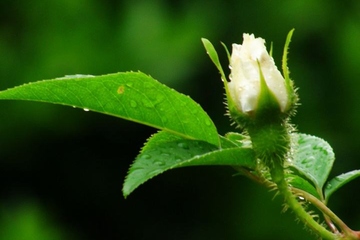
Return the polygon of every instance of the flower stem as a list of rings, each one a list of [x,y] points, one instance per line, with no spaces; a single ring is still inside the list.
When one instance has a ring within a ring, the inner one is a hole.
[[[277,184],[279,191],[283,196],[288,206],[292,209],[299,219],[324,239],[330,239],[328,240],[338,239],[339,236],[329,231],[323,226],[316,221],[314,219],[303,207],[296,199],[295,195],[291,191],[286,181],[285,182],[284,171],[282,165],[280,165],[278,161],[274,161],[274,166],[270,170],[271,176],[274,182]]]
[[[329,219],[328,220],[327,222],[332,224],[331,219],[334,223],[336,225],[342,230],[342,234],[344,235],[342,239],[360,239],[360,233],[351,229],[333,212],[321,201],[317,198],[310,194],[300,189],[294,188],[292,188],[291,191],[296,192],[294,193],[300,194],[308,201],[310,202],[324,214],[325,219]],[[335,234],[337,230],[335,226],[333,226],[333,227]]]

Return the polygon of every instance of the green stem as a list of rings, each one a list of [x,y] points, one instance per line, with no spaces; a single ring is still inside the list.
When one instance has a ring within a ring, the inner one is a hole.
[[[360,235],[359,232],[357,232],[351,229],[333,212],[321,201],[317,198],[310,194],[300,189],[294,188],[290,189],[292,191],[299,194],[314,205],[316,207],[325,215],[323,216],[330,218],[342,231],[344,236],[343,239],[360,239]]]
[[[296,199],[295,195],[293,195],[284,177],[284,169],[277,161],[273,161],[274,165],[270,170],[272,179],[277,185],[280,193],[284,196],[285,200],[288,205],[294,212],[301,221],[302,221],[308,226],[315,232],[320,235],[323,239],[327,239],[331,240],[335,239],[339,239],[339,236],[329,231],[316,221],[313,218],[303,207]]]

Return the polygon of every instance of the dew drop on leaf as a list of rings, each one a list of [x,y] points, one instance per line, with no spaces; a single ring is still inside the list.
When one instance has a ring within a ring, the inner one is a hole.
[[[162,161],[156,160],[158,161],[154,161],[154,164],[159,166],[163,166],[166,164]]]
[[[183,143],[178,143],[178,147],[188,150],[189,149],[189,145],[186,143],[185,143],[181,142]]]
[[[298,198],[300,201],[304,201],[306,199],[304,197],[300,196],[298,196]]]
[[[210,126],[211,124],[211,122],[207,119],[206,118],[205,124],[206,126]]]
[[[154,107],[153,103],[152,102],[147,100],[148,99],[143,99],[142,104],[143,102],[143,104],[146,108],[150,108],[153,109]]]
[[[161,156],[166,158],[170,156],[170,154],[166,153],[162,153]]]
[[[87,108],[82,109],[87,112],[89,111],[91,111]]]
[[[158,169],[156,169],[152,171],[147,174],[147,175],[151,176],[156,175],[162,172],[162,170]]]
[[[161,119],[163,123],[166,123],[168,120],[166,117],[162,116]]]
[[[130,106],[134,108],[138,106],[137,105],[136,101],[132,100],[130,102]]]

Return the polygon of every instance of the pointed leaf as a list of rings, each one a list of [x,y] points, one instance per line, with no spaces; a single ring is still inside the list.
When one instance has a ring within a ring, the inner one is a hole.
[[[175,135],[162,131],[152,136],[139,154],[131,167],[130,167],[128,175],[125,180],[123,188],[123,193],[125,197],[127,196],[140,185],[150,179],[168,170],[180,167],[214,165],[242,166],[250,168],[255,168],[256,162],[252,149],[235,147],[233,148],[220,149],[213,145],[203,141],[185,139]]]
[[[291,186],[302,190],[308,193],[321,200],[321,198],[313,185],[303,178],[297,175],[289,174],[288,175],[287,173],[286,178],[290,179],[289,182]]]
[[[214,47],[210,41],[207,39],[203,38],[201,39],[206,50],[208,55],[219,71],[221,75],[223,81],[225,82],[227,81],[223,70],[219,60],[218,55]],[[229,57],[229,54],[227,48],[226,49],[227,53]]]
[[[360,177],[360,170],[354,170],[340,175],[332,179],[326,184],[325,191],[325,197],[326,201],[328,201],[331,195],[337,190],[347,183],[354,179],[358,177]]]
[[[295,142],[294,157],[293,161],[290,162],[290,165],[299,171],[302,175],[306,177],[313,182],[318,192],[321,192],[324,185],[332,168],[335,157],[332,149],[328,143],[322,139],[314,136],[303,134],[293,134],[293,141]]]
[[[282,59],[282,68],[284,77],[286,81],[290,81],[289,72],[288,68],[287,63],[288,58],[287,58],[289,47],[293,33],[295,29],[291,29],[293,30],[290,30],[287,36],[284,47]]]
[[[245,135],[233,132],[229,132],[225,134],[225,137],[229,140],[235,143],[237,146],[242,147],[252,147],[252,143],[251,142],[250,137]]]
[[[36,82],[27,84],[0,92],[0,99],[38,101],[77,107],[118,117],[168,131],[190,139],[195,139],[205,141],[218,146],[219,142],[218,134],[215,126],[209,117],[200,106],[189,97],[179,93],[148,76],[142,73],[127,72],[98,76],[79,75],[67,76],[63,78]]]

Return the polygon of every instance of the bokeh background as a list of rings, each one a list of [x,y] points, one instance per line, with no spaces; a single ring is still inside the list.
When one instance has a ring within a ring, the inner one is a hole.
[[[279,65],[286,35],[291,28],[296,29],[291,43],[289,65],[292,77],[298,86],[302,104],[293,122],[297,124],[299,131],[324,138],[333,146],[337,158],[331,177],[360,167],[359,137],[360,131],[360,1],[292,0],[213,1],[195,0],[136,0],[65,0],[51,1],[1,0],[0,5],[0,88],[5,89],[22,83],[74,74],[91,74],[96,75],[133,70],[140,70],[183,93],[187,94],[200,103],[213,119],[220,133],[234,131],[224,113],[222,84],[217,71],[205,53],[200,38],[204,36],[214,43],[219,52],[224,67],[228,63],[220,43],[242,42],[242,32],[252,33],[274,43],[274,59]],[[120,192],[128,167],[137,154],[143,142],[157,130],[112,117],[51,104],[3,101],[0,105],[0,239],[8,240],[107,239],[185,239],[189,240],[218,239],[317,239],[297,223],[290,212],[282,213],[281,198],[273,198],[274,194],[242,177],[234,176],[231,167],[198,167],[173,170],[155,178],[139,188],[125,200]],[[332,196],[330,207],[353,228],[360,230],[360,180],[356,180]]]

